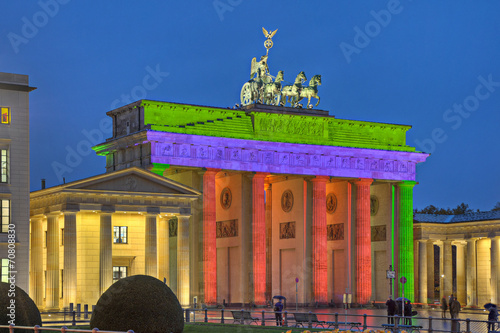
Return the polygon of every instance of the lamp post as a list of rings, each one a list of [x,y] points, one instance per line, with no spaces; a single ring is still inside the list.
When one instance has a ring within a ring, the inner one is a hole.
[[[445,276],[443,273],[441,276],[440,290],[441,298],[444,298],[445,297],[444,290],[444,280]]]

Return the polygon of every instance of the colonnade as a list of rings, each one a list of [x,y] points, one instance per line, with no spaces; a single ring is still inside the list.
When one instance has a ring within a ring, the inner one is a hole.
[[[471,237],[452,240],[448,239],[430,239],[418,240],[418,255],[419,303],[431,303],[435,298],[435,276],[439,278],[439,298],[447,298],[453,293],[461,304],[471,307],[481,306],[487,302],[496,303],[500,301],[500,288],[499,237],[495,235],[486,235],[482,237]],[[440,268],[438,273],[434,271],[434,245],[440,246]],[[456,246],[456,258],[454,263],[452,259],[452,246]],[[478,248],[478,241],[481,241],[482,250]],[[453,271],[454,265],[456,269],[455,275]],[[456,279],[454,287],[453,275]]]
[[[269,250],[272,227],[268,222],[272,207],[272,188],[270,184],[264,184],[266,173],[254,173],[252,180],[252,246],[251,250],[253,262],[253,300],[255,304],[263,304],[269,295],[271,275],[269,262],[271,254]],[[323,303],[328,303],[327,237],[326,198],[326,184],[331,177],[317,176],[312,179],[312,217],[311,240],[312,244],[311,263],[312,302]],[[372,296],[372,268],[370,212],[370,189],[373,179],[360,179],[352,181],[356,188],[355,256],[356,264],[355,294],[357,303],[367,304]],[[204,303],[215,305],[217,301],[217,267],[216,244],[216,206],[215,179],[219,169],[207,169],[203,175],[203,271]],[[413,205],[413,186],[417,183],[413,181],[405,181],[397,184],[398,191],[399,241],[398,247],[404,250],[399,253],[399,265],[400,274],[404,274],[408,281],[407,297],[413,299],[414,274],[413,269],[413,221],[412,217]],[[268,201],[264,203],[264,195]],[[265,237],[265,229],[269,237]]]
[[[71,303],[81,303],[77,293],[77,273],[80,268],[77,267],[77,243],[78,239],[76,222],[78,211],[64,211],[31,217],[31,272],[30,291],[35,304],[48,310],[59,309],[60,290],[60,270],[63,269],[64,275],[62,286],[64,291],[62,307],[67,307]],[[145,266],[144,274],[159,278],[169,277],[169,247],[168,243],[169,233],[168,219],[159,217],[158,213],[144,213],[145,246],[144,250]],[[99,243],[99,295],[109,288],[113,282],[113,228],[112,223],[115,209],[108,207],[97,213],[99,217]],[[189,221],[190,215],[178,215],[177,234],[177,295],[181,305],[189,305],[190,291],[189,240]],[[44,287],[43,246],[43,223],[45,219],[47,224],[45,282]],[[63,245],[64,243],[63,266],[60,262],[60,218],[64,221]],[[42,301],[45,287],[45,306]],[[148,210],[159,211],[156,207]]]

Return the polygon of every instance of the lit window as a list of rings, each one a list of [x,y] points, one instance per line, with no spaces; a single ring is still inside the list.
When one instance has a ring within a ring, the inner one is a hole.
[[[1,228],[0,232],[4,233],[8,232],[8,226],[10,222],[10,200],[5,199],[1,199],[3,200],[0,200],[1,210],[0,220]]]
[[[1,119],[0,119],[2,124],[10,124],[11,119],[10,108],[6,107],[1,107]]]
[[[115,226],[114,229],[114,234],[113,243],[121,243],[126,244],[127,242],[127,227],[125,226]]]
[[[114,266],[113,269],[113,283],[119,280],[120,279],[127,277],[127,267],[125,266]]]
[[[0,182],[2,183],[6,183],[8,182],[9,162],[9,157],[8,150],[6,149],[1,149],[0,152]]]
[[[1,282],[3,282],[8,283],[9,271],[9,259],[1,259]]]

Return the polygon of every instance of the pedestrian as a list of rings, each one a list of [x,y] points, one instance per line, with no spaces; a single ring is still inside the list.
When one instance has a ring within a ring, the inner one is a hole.
[[[458,317],[458,315],[461,309],[461,305],[457,299],[458,298],[454,297],[450,305],[450,310],[451,318],[453,319],[457,319]]]
[[[387,309],[388,323],[389,324],[394,324],[394,316],[396,313],[396,302],[392,299],[392,295],[391,294],[386,302]]]
[[[407,300],[404,305],[404,316],[405,318],[404,325],[412,325],[412,308],[411,304],[409,300]]]
[[[448,304],[444,296],[441,301],[442,317],[442,318],[446,318],[446,312],[448,308]]]
[[[496,309],[497,308],[491,307],[488,316],[488,332],[496,331],[495,330],[495,325],[498,320],[498,313]]]
[[[276,320],[276,325],[279,326],[283,326],[283,318],[282,316],[283,304],[281,301],[281,299],[280,298],[276,304],[275,304],[274,308]]]

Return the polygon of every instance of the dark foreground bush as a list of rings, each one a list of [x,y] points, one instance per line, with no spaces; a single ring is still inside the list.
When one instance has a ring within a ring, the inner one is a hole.
[[[144,275],[135,275],[117,281],[107,290],[102,294],[96,305],[91,318],[90,327],[102,330],[123,331],[132,330],[137,333],[176,332],[182,332],[184,327],[183,312],[178,299],[168,286],[158,279]]]
[[[8,283],[0,282],[0,325],[10,325],[9,321],[13,320],[13,324],[17,326],[30,326],[41,325],[41,317],[38,308],[25,291],[16,286],[15,289],[10,289],[10,284]],[[0,329],[0,333],[8,333],[9,329]]]

